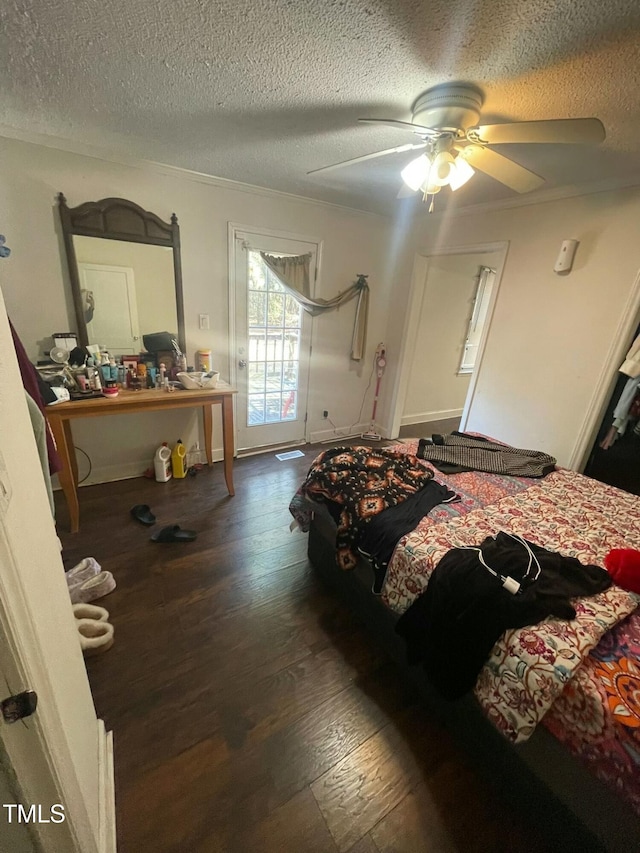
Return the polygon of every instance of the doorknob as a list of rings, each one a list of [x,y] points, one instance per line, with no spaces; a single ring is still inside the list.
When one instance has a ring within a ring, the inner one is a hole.
[[[239,368],[243,369],[246,368],[247,365],[247,361],[244,359],[240,359],[238,363]]]

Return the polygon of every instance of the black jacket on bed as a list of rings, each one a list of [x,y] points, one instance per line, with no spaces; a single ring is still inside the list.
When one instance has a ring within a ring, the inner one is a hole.
[[[484,562],[499,574],[522,583],[520,592],[513,594],[503,587],[501,580],[490,573],[480,561],[478,549],[456,548],[449,551],[440,561],[433,572],[425,591],[399,619],[395,630],[406,639],[408,659],[412,663],[422,662],[430,680],[444,697],[455,700],[471,690],[495,643],[505,630],[535,624],[550,616],[571,620],[576,615],[570,598],[593,595],[608,588],[612,582],[606,571],[598,566],[581,564],[576,558],[562,556],[527,541],[540,568],[538,579],[532,580],[538,566],[531,563],[525,545],[501,531],[495,538],[489,536],[480,546]]]

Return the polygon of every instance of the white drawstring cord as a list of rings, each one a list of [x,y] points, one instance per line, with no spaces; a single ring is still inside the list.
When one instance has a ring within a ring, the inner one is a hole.
[[[522,537],[504,531],[506,535],[513,539],[524,547],[528,554],[529,559],[526,571],[522,578],[521,583],[509,576],[505,576],[495,570],[485,562],[481,549],[471,546],[459,546],[464,550],[471,550],[477,552],[479,556],[479,562],[495,577],[501,581],[504,588],[512,594],[517,594],[521,589],[521,585],[524,580],[529,577],[533,564],[537,567],[535,575],[531,580],[534,581],[539,577],[541,570],[540,563],[528,544]]]

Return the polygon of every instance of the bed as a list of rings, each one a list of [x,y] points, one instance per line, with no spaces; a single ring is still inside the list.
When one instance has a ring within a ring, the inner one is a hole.
[[[494,646],[470,696],[453,703],[441,699],[417,667],[410,668],[411,677],[419,682],[432,707],[467,734],[480,732],[489,753],[509,752],[522,773],[534,773],[607,850],[640,849],[640,627],[639,596],[613,585],[601,593],[574,601],[576,619],[569,621],[550,618],[533,627],[508,630]],[[374,574],[368,561],[361,557],[350,571],[340,571],[336,563],[336,513],[327,512],[327,502],[306,505],[313,510],[309,528],[309,558],[317,570],[350,601],[392,655],[405,666],[405,648],[394,629],[400,615],[425,591],[437,564],[450,549],[479,544],[485,538],[504,530],[549,549],[601,567],[612,548],[640,548],[640,498],[562,468],[537,479],[471,471],[445,475],[425,461],[420,463],[437,481],[461,499],[436,505],[411,531],[401,537],[389,561],[379,597],[370,593]],[[418,440],[398,444],[388,450],[414,457]]]

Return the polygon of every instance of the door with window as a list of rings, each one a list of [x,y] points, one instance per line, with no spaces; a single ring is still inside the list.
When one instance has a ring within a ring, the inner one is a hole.
[[[310,280],[315,281],[317,244],[237,230],[234,235],[234,279],[231,297],[235,299],[234,336],[232,359],[232,381],[238,389],[236,418],[238,450],[251,450],[269,446],[301,443],[305,440],[307,395],[310,352],[311,317],[286,290],[261,259],[260,251],[277,256],[297,256],[311,253]]]

